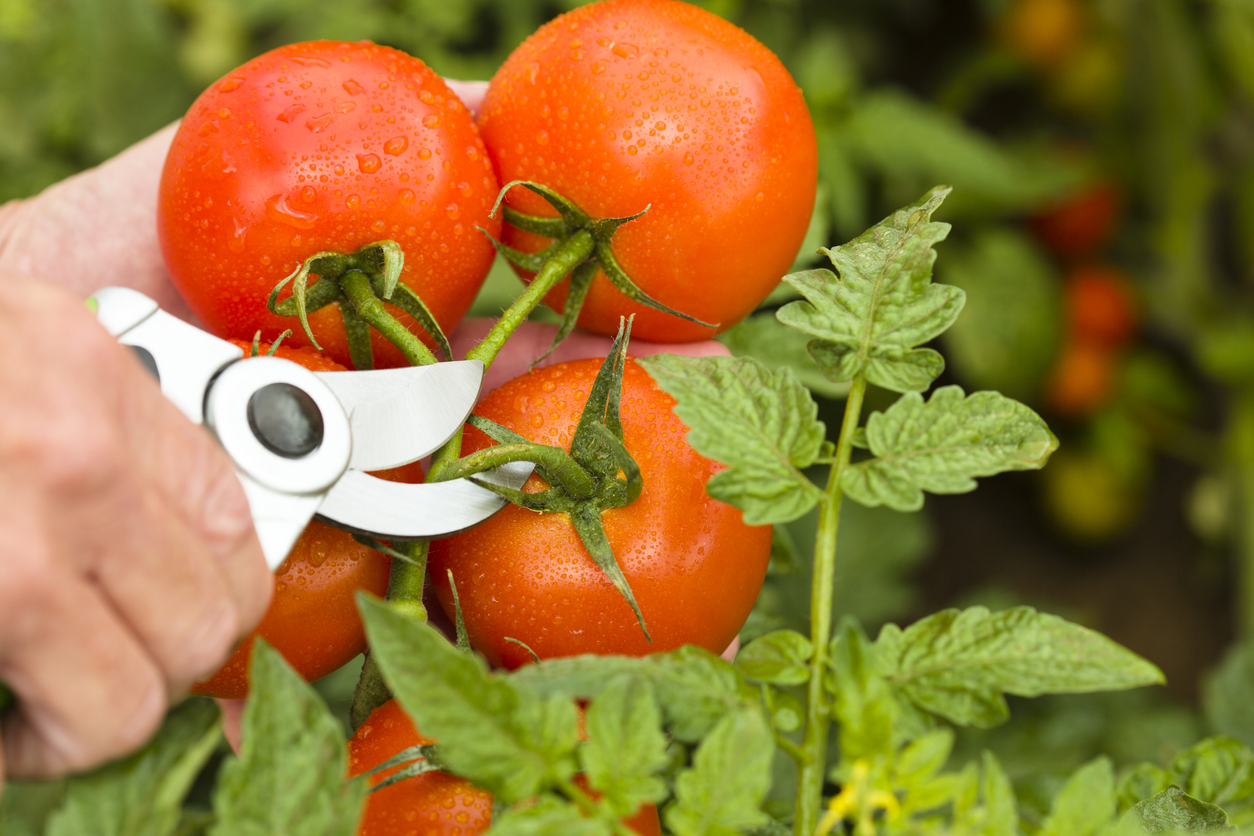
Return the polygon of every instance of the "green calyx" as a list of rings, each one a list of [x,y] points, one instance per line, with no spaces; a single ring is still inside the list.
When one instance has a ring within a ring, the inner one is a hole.
[[[374,368],[369,329],[377,330],[403,353],[412,365],[424,365],[436,362],[436,356],[385,308],[384,301],[400,308],[413,317],[436,342],[447,358],[452,356],[451,347],[433,315],[415,292],[399,282],[405,255],[397,242],[385,240],[366,245],[354,253],[322,252],[312,256],[273,289],[267,301],[267,309],[280,316],[297,316],[305,333],[315,348],[322,350],[309,325],[308,314],[332,303],[338,303],[344,323],[350,355],[354,366],[360,370]],[[279,293],[290,282],[292,294],[280,302]],[[318,277],[314,284],[309,282],[310,274]]]
[[[644,485],[640,470],[624,444],[620,413],[621,388],[630,328],[629,322],[622,326],[593,384],[574,435],[569,453],[561,448],[533,442],[488,419],[472,415],[468,421],[498,444],[453,462],[438,475],[441,480],[464,477],[520,506],[537,512],[566,513],[589,554],[631,606],[647,639],[651,640],[642,612],[609,544],[600,515],[607,509],[626,506],[638,498]],[[479,479],[474,475],[517,460],[534,462],[535,472],[552,486],[537,493],[528,493]]]
[[[491,239],[498,252],[508,261],[521,269],[539,274],[547,263],[555,259],[569,260],[570,251],[577,250],[582,257],[571,267],[567,267],[570,283],[562,318],[550,352],[573,331],[594,278],[600,271],[627,299],[708,328],[718,327],[670,307],[647,295],[619,265],[611,245],[612,238],[621,226],[644,215],[650,207],[628,217],[601,219],[591,217],[572,202],[548,187],[529,181],[513,181],[502,188],[492,215],[496,213],[508,191],[515,186],[523,186],[541,197],[558,212],[558,217],[531,216],[504,206],[504,221],[518,229],[552,239],[553,243],[538,253],[524,253]]]

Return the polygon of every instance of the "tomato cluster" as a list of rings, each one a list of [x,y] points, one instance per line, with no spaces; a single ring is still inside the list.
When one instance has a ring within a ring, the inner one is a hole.
[[[294,323],[275,312],[285,278],[305,291],[323,282],[319,305],[278,355],[319,371],[344,370],[360,353],[362,302],[334,277],[317,274],[341,254],[346,274],[365,270],[352,254],[376,243],[403,253],[398,280],[417,295],[443,330],[454,328],[477,293],[498,246],[523,258],[552,251],[553,207],[522,188],[507,192],[505,219],[493,211],[500,182],[532,181],[577,206],[599,242],[588,266],[627,277],[631,299],[597,273],[584,300],[557,284],[545,299],[557,309],[580,303],[579,326],[613,334],[623,316],[636,316],[635,336],[662,342],[697,341],[730,327],[760,304],[792,262],[806,231],[815,199],[817,155],[813,126],[799,90],[777,58],[748,35],[717,17],[678,0],[607,0],[559,17],[535,33],[506,61],[489,86],[478,124],[444,82],[417,59],[370,43],[311,42],[281,47],[230,73],[200,96],[177,131],[163,174],[158,211],[159,236],[170,275],[195,314],[212,330],[229,339],[274,338]],[[704,485],[720,466],[691,450],[670,399],[635,361],[627,361],[621,385],[622,441],[644,480],[637,499],[599,511],[604,532],[650,631],[651,642],[628,602],[593,559],[566,515],[508,508],[483,526],[431,546],[430,567],[440,605],[454,618],[453,577],[471,643],[494,664],[513,668],[531,659],[592,652],[643,654],[694,644],[719,653],[735,639],[762,585],[770,549],[771,527],[745,525],[738,510],[709,498]],[[389,560],[343,532],[312,522],[278,571],[275,602],[257,631],[310,681],[338,668],[366,647],[352,597],[360,588],[381,596],[389,586]],[[568,449],[601,362],[587,359],[530,372],[486,397],[477,413],[535,442]],[[492,800],[453,776],[427,772],[373,794],[360,833],[479,833],[489,825]],[[424,740],[394,702],[371,714],[349,744],[355,775]],[[252,636],[197,692],[225,698],[245,697]],[[388,367],[414,358],[372,332],[372,362]],[[405,309],[387,304],[386,312],[424,340],[435,342]],[[629,824],[640,834],[658,833],[657,812],[650,807]],[[486,435],[468,430],[463,455],[491,446]],[[640,303],[651,299],[715,327],[690,322]],[[424,478],[415,466],[382,475],[405,482]],[[525,490],[548,487],[535,475]],[[387,284],[372,287],[386,304]]]

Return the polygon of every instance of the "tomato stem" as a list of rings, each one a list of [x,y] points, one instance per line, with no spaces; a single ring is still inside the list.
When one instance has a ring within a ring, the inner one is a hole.
[[[826,770],[826,751],[831,718],[831,702],[824,681],[831,637],[836,545],[842,499],[841,479],[850,459],[854,434],[858,428],[867,382],[862,374],[853,379],[847,400],[834,463],[830,470],[824,499],[821,504],[815,548],[811,596],[811,640],[814,648],[811,660],[806,724],[801,748],[805,760],[800,760],[794,826],[794,836],[810,836],[816,831],[822,800],[822,791]]]
[[[400,350],[412,365],[424,365],[436,363],[436,356],[415,335],[403,326],[384,306],[375,293],[368,276],[357,270],[349,270],[339,278],[341,288],[360,318],[374,328]]]
[[[441,480],[450,480],[480,473],[511,462],[526,461],[533,462],[545,468],[572,499],[581,500],[592,498],[596,489],[596,480],[563,449],[552,446],[528,443],[494,445],[450,463],[441,473]]]

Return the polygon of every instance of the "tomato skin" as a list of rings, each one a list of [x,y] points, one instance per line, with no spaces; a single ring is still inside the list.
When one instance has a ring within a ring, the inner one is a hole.
[[[309,344],[295,320],[270,314],[264,307],[270,291],[308,257],[323,250],[349,253],[381,239],[394,239],[406,253],[401,280],[418,293],[447,332],[461,319],[480,287],[494,257],[494,249],[476,225],[496,236],[501,221],[488,217],[499,187],[471,114],[436,74],[415,58],[375,44],[319,41],[285,46],[262,55],[210,86],[193,104],[175,136],[162,176],[158,209],[159,236],[165,263],[179,291],[208,328],[221,336],[248,339],[259,329],[267,340],[292,327],[294,346]],[[334,303],[310,315],[310,324],[328,356],[349,365],[345,333]],[[375,365],[382,368],[407,364],[398,350],[374,333]],[[418,333],[412,318],[389,306],[391,312]]]
[[[512,53],[492,79],[479,116],[484,139],[502,181],[532,180],[554,188],[594,217],[623,217],[650,210],[615,233],[613,248],[620,265],[647,295],[719,328],[705,328],[629,301],[601,275],[593,284],[578,322],[582,328],[602,334],[615,334],[620,316],[636,314],[633,335],[651,341],[681,342],[705,339],[728,329],[753,310],[787,272],[803,240],[814,205],[817,177],[817,146],[812,122],[800,91],[777,57],[741,29],[695,6],[673,0],[610,0],[577,8],[543,26]],[[518,187],[509,193],[507,205],[532,215],[556,214],[535,194]],[[522,251],[539,252],[549,241],[505,225],[504,242]],[[544,301],[556,310],[563,309],[567,285],[563,281]]]
[[[366,639],[354,596],[359,589],[381,597],[386,592],[390,569],[390,558],[355,541],[348,533],[315,520],[311,521],[275,574],[275,593],[269,609],[254,633],[245,639],[219,671],[192,688],[193,693],[227,699],[244,699],[249,691],[248,667],[255,638],[259,635],[276,648],[301,676],[311,682],[330,674],[366,649]],[[274,356],[294,361],[313,371],[344,371],[344,367],[308,348],[292,348],[282,344]],[[378,473],[379,477],[406,482],[421,482],[423,475],[421,466],[416,463]],[[251,345],[235,339],[231,341],[249,353]],[[264,355],[271,347],[262,343],[259,348]]]
[[[1122,214],[1122,195],[1117,186],[1108,182],[1100,182],[1091,185],[1059,202],[1031,220],[1032,229],[1040,240],[1059,256],[1071,257],[1093,252],[1107,242],[1114,233]]]
[[[398,833],[415,836],[476,836],[490,827],[493,802],[491,795],[461,778],[441,772],[434,771],[400,781],[368,796],[358,831],[358,836],[393,836]],[[348,742],[350,776],[355,777],[369,771],[406,748],[435,743],[419,733],[398,702],[394,698],[373,711]],[[367,779],[375,786],[397,770],[391,768]]]
[[[647,642],[631,608],[591,559],[564,513],[540,514],[511,505],[470,531],[432,543],[428,565],[443,610],[455,613],[446,570],[452,570],[471,643],[494,664],[513,669],[531,660],[526,650],[506,638],[521,640],[542,658],[591,653],[643,655],[695,644],[720,654],[737,634],[760,591],[769,557],[771,526],[746,526],[738,509],[710,498],[704,485],[722,466],[694,452],[685,438],[686,428],[671,410],[675,403],[633,359],[625,367],[621,412],[625,443],[641,469],[645,487],[635,503],[602,514],[605,533],[640,606],[654,641]],[[474,411],[534,441],[568,447],[601,360],[588,358],[531,371],[489,394]],[[463,443],[467,454],[491,444],[481,432],[468,428]],[[544,481],[533,475],[525,490],[542,490]]]
[[[1138,307],[1132,292],[1129,278],[1120,269],[1099,265],[1088,265],[1074,270],[1068,277],[1065,289],[1065,299],[1068,323],[1077,338],[1112,347],[1124,345],[1134,336],[1139,318]]]
[[[404,833],[408,836],[476,836],[490,827],[493,802],[490,794],[463,779],[441,772],[429,772],[402,781],[368,796],[357,836],[393,836]],[[350,776],[355,777],[369,771],[406,748],[435,743],[421,734],[394,698],[373,711],[348,742]],[[646,805],[633,817],[624,822],[640,836],[660,836],[661,831],[656,806]],[[376,786],[399,768],[379,772],[367,779]],[[584,789],[589,789],[583,775],[576,775],[573,781]]]

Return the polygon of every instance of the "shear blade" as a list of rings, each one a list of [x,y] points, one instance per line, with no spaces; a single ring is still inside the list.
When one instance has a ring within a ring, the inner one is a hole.
[[[321,372],[316,374],[337,396],[349,415],[353,448],[349,468],[358,471],[378,470],[407,464],[428,455],[450,438],[464,423],[476,401],[483,376],[483,362],[475,360],[446,362],[409,368],[345,372]]]
[[[337,527],[383,539],[426,540],[455,534],[479,524],[508,504],[506,499],[465,479],[423,484],[409,484],[387,481],[356,470],[350,470],[344,474],[323,500],[318,509],[318,517]],[[482,479],[519,490],[530,475],[533,465],[527,461],[506,465],[479,475]]]

